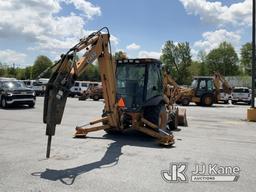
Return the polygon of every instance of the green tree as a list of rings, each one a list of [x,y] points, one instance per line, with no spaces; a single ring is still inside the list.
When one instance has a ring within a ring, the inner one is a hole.
[[[6,74],[5,75],[6,71],[4,66],[0,61],[0,77],[4,77]]]
[[[24,71],[25,75],[25,79],[32,79],[32,74],[33,70],[32,72],[33,67],[31,66],[29,66],[25,68],[25,73]]]
[[[206,58],[207,58],[207,54],[203,51],[199,51],[198,56],[200,65],[199,68],[199,75],[204,76],[209,75],[207,63]]]
[[[236,53],[234,48],[231,43],[226,42],[222,42],[219,46],[218,48],[211,50],[207,56],[206,60],[209,71],[209,74],[213,74],[216,70],[217,71],[224,75],[237,75],[239,74],[238,57],[237,53]]]
[[[252,58],[252,44],[248,42],[249,43],[244,44],[240,50],[240,53],[241,57],[240,62],[242,69],[243,73],[247,75],[251,75],[251,68],[252,64],[251,66]]]
[[[161,60],[166,66],[170,71],[174,79],[176,79],[177,83],[182,84],[190,84],[191,78],[190,67],[192,62],[191,55],[190,51],[191,53],[190,47],[188,42],[182,43],[178,43],[176,46],[173,41],[167,41],[164,46],[162,50]]]
[[[114,59],[116,60],[127,59],[128,58],[126,53],[122,51],[119,51],[114,54]]]
[[[12,67],[9,67],[8,65],[7,70],[7,76],[10,77],[16,78],[17,73],[16,70],[15,65],[13,62]]]
[[[98,66],[97,64],[89,64],[86,68],[85,72],[77,79],[79,80],[94,81],[99,81],[100,79],[99,73]]]
[[[37,57],[34,63],[32,70],[32,78],[34,79],[39,76],[42,72],[53,64],[51,60],[46,56],[42,55],[41,55]],[[50,77],[50,71],[47,73],[46,73],[44,77]]]
[[[16,78],[22,80],[26,79],[25,76],[25,68],[16,68]]]
[[[198,61],[192,61],[191,66],[190,65],[189,70],[191,74],[191,76],[196,76],[200,75],[200,69],[201,63]]]

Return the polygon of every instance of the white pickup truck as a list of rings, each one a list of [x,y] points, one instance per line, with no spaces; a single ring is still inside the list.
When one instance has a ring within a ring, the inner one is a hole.
[[[37,80],[23,80],[23,81],[27,87],[31,88],[35,91],[37,96],[42,95],[44,95],[45,87],[46,89],[46,84],[48,83],[49,79],[41,78]]]
[[[241,102],[245,103],[249,105],[251,104],[251,98],[252,100],[251,91],[248,87],[236,87],[233,89],[232,96],[232,104],[237,104],[235,103]]]

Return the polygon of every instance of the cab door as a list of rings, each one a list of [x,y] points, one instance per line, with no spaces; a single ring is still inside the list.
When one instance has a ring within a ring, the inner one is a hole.
[[[199,97],[200,97],[207,92],[207,83],[206,79],[198,79],[198,86],[196,92],[196,96]]]

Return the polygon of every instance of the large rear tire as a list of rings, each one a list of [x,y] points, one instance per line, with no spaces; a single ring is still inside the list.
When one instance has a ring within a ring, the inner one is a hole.
[[[147,120],[154,124],[159,126],[160,120],[160,114],[163,110],[163,107],[165,110],[165,106],[162,104],[160,104],[156,106],[148,106],[144,108],[143,117]]]
[[[201,102],[203,106],[205,106],[209,107],[213,105],[214,101],[214,97],[212,95],[208,94],[207,94],[202,97],[202,101]]]

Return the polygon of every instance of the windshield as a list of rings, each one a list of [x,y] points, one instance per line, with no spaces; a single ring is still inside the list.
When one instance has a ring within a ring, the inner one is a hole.
[[[192,82],[191,86],[194,90],[195,89],[197,88],[198,80],[196,79],[195,78]]]
[[[3,82],[3,87],[11,89],[16,89],[19,88],[17,89],[22,88],[26,88],[25,84],[23,82],[19,81],[10,81],[6,82]]]
[[[147,100],[152,98],[156,96],[162,95],[163,91],[163,87],[161,75],[159,69],[160,68],[156,65],[149,65],[148,75],[147,90],[147,96],[146,98]]]
[[[236,88],[232,91],[235,93],[249,93],[250,92],[249,89],[243,88]]]
[[[117,67],[116,75],[117,79],[117,95],[120,99],[121,97],[125,99],[126,107],[131,108],[135,108],[141,105],[143,101],[143,91],[144,87],[145,75],[146,66],[143,64],[131,64],[127,65],[119,64]]]

